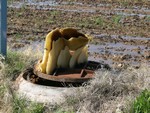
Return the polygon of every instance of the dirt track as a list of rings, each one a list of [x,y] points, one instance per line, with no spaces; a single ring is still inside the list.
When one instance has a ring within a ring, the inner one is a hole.
[[[66,2],[66,0],[59,1],[57,2],[27,2],[23,3],[19,2],[14,2],[9,5],[8,10],[8,45],[12,48],[17,50],[24,47],[28,47],[28,45],[34,45],[41,44],[45,38],[46,34],[54,28],[71,27],[78,29],[82,32],[89,34],[94,37],[93,41],[89,45],[89,59],[95,60],[106,63],[116,68],[121,68],[127,65],[133,65],[138,68],[141,63],[146,63],[150,64],[150,7],[149,2],[135,3],[131,4],[130,2],[126,5],[119,4],[118,2],[102,2],[96,1],[92,3],[90,1],[74,2]]]

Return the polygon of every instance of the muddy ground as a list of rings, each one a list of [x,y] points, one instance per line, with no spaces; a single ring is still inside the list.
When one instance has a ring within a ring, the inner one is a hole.
[[[85,0],[81,2],[78,0],[48,0],[28,0],[23,2],[12,0],[14,1],[9,2],[8,9],[8,46],[16,50],[23,50],[29,47],[29,45],[36,50],[35,48],[40,49],[43,53],[43,45],[45,37],[49,31],[56,28],[71,27],[78,29],[81,33],[89,34],[94,37],[92,42],[89,43],[89,60],[97,60],[95,61],[106,63],[115,68],[122,68],[131,65],[135,66],[137,69],[141,63],[146,63],[150,65],[150,1],[137,2],[119,2],[116,0],[113,2],[110,0],[106,1],[96,0],[91,2],[91,0]]]

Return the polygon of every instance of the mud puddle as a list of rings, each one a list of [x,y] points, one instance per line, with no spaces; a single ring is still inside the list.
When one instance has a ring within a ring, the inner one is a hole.
[[[109,4],[99,4],[95,5],[97,6],[84,4],[80,2],[58,2],[54,0],[46,1],[29,0],[25,2],[13,2],[13,3],[9,5],[9,7],[14,8],[18,8],[27,7],[31,9],[46,10],[53,10],[69,12],[76,12],[83,13],[81,12],[88,13],[101,13],[109,15],[116,14],[116,15],[129,16],[133,16],[146,17],[150,16],[150,9],[146,8],[141,8],[140,10],[140,8],[138,9],[137,7],[133,9],[119,8],[114,8]]]
[[[55,0],[45,1],[29,0],[25,1],[13,2],[8,5],[8,7],[15,8],[21,8],[27,6],[31,6],[29,5],[34,6],[42,7],[47,6],[57,6],[58,4]]]
[[[129,39],[142,40],[146,40],[150,41],[150,37],[146,37],[132,36],[127,36],[115,35],[101,34],[93,34],[94,37],[99,38],[106,37],[117,38],[128,39],[129,41]]]
[[[123,36],[114,35],[100,34],[102,35],[95,35],[95,40],[98,40],[89,46],[90,53],[90,57],[91,55],[92,59],[97,59],[101,60],[105,63],[108,63],[113,66],[115,65],[116,66],[128,65],[138,66],[143,63],[148,63],[150,66],[150,38],[142,37]]]
[[[140,46],[126,45],[125,45],[121,43],[106,43],[102,45],[96,44],[98,45],[90,44],[89,47],[89,55],[90,57],[88,58],[98,61],[104,61],[102,62],[107,63],[112,66],[115,64],[119,64],[118,65],[121,63],[122,65],[122,63],[128,65],[133,65],[138,64],[145,63],[147,62],[148,64],[148,58],[150,54],[150,48],[146,50],[144,45]]]
[[[25,2],[15,2],[9,5],[10,9],[9,8],[8,29],[8,44],[15,50],[23,51],[29,49],[29,48],[36,52],[39,51],[43,54],[44,42],[43,40],[46,33],[57,27],[70,27],[79,28],[82,32],[91,34],[94,38],[92,42],[89,45],[89,60],[93,60],[104,63],[108,64],[112,67],[121,68],[127,65],[133,65],[137,67],[143,63],[148,63],[150,66],[150,46],[149,23],[149,18],[150,13],[150,9],[141,7],[127,8],[120,7],[107,4],[103,4],[95,3],[95,5],[91,4],[92,5],[81,2],[63,2],[52,0],[48,1],[48,0],[44,1],[40,0],[29,0]],[[33,9],[40,9],[38,10],[31,10]],[[60,16],[62,18],[56,18]],[[129,34],[131,36],[125,36]]]
[[[130,36],[126,36],[114,35],[101,34],[99,35],[92,35],[95,37],[95,41],[92,42],[96,44],[101,43],[115,43],[112,45],[117,44],[117,46],[121,47],[122,46],[128,48],[127,46],[129,45],[129,47],[132,46],[144,46],[141,48],[149,48],[150,46],[150,38],[148,37],[137,37],[133,36],[135,37]],[[120,43],[122,44],[119,44]]]
[[[104,41],[99,38],[99,43],[95,44],[93,43],[89,43],[89,60],[95,61],[107,64],[111,66],[113,68],[123,68],[123,67],[128,65],[138,67],[143,63],[148,63],[146,64],[150,65],[150,47],[147,47],[149,46],[143,44],[139,45],[133,45],[129,43],[127,44],[120,42],[116,42],[115,44],[112,40],[112,42],[107,41],[109,42]],[[27,49],[31,49],[31,50],[36,52],[39,51],[42,53],[43,53],[44,43],[44,41],[35,41],[28,43],[21,47],[17,47],[13,49],[19,51],[23,51]],[[148,38],[142,38],[140,37],[139,39],[143,39],[145,40]],[[139,37],[134,37],[137,41]],[[132,37],[124,37],[129,39]],[[104,35],[102,36],[101,34],[101,38],[105,36]],[[97,40],[95,37],[93,40]],[[115,38],[114,36],[113,40]]]

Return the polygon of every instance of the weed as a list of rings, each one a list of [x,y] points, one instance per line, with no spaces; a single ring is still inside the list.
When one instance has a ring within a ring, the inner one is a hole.
[[[28,101],[24,98],[20,98],[16,96],[14,96],[13,101],[13,113],[43,113],[44,110],[44,106],[41,104],[30,102]]]
[[[76,113],[74,112],[73,111],[73,110],[69,108],[65,107],[61,104],[54,104],[56,105],[48,106],[44,107],[48,110],[44,110],[47,112],[45,113]],[[64,102],[64,104],[65,104],[65,103]]]
[[[23,36],[21,34],[17,33],[16,32],[15,37],[17,39],[19,39]]]
[[[16,17],[19,17],[23,15],[23,13],[21,12],[17,13],[16,12]]]
[[[68,3],[68,5],[74,5],[74,1],[73,0],[69,0]]]
[[[90,28],[92,24],[92,21],[89,19],[85,18],[81,20],[82,21],[77,22],[79,27],[86,28]]]
[[[5,72],[4,72],[7,77],[12,77],[10,78],[15,79],[19,74],[20,73],[29,65],[30,65],[30,59],[26,57],[25,56],[25,55],[20,52],[12,51],[8,50],[7,56],[5,64],[5,70],[4,68]]]
[[[13,0],[7,0],[7,3],[8,5],[13,3]]]
[[[63,27],[72,27],[73,25],[73,23],[69,21],[67,23],[66,21],[63,25]],[[80,27],[82,27],[82,24],[79,24]]]
[[[25,99],[20,98],[16,96],[14,96],[14,93],[12,89],[11,88],[11,83],[10,78],[13,79],[11,78],[15,79],[19,74],[22,71],[28,66],[33,63],[34,64],[32,61],[35,59],[37,59],[38,54],[33,54],[33,51],[29,50],[20,52],[13,51],[9,49],[8,48],[7,56],[5,62],[1,62],[4,64],[4,69],[3,67],[0,71],[0,112],[5,113],[29,113],[43,113],[44,107],[42,104],[34,103],[29,102]]]
[[[58,11],[51,11],[50,14],[52,16],[56,16],[60,14],[60,12]]]
[[[150,16],[147,16],[146,19],[147,22],[150,22]]]
[[[66,100],[69,105],[73,105],[77,103],[78,103],[78,99],[76,98],[68,97],[67,100]]]
[[[59,109],[61,110],[59,110],[53,113],[75,113],[71,111],[66,111]]]
[[[100,44],[100,42],[93,40],[89,43],[92,44],[96,45]]]
[[[49,17],[47,21],[49,24],[55,24],[55,20],[57,19],[54,19],[58,17],[56,16],[60,15],[60,12],[59,11],[53,11],[49,12]]]
[[[124,1],[120,1],[120,5],[124,6],[124,7],[129,5],[129,2],[127,1],[122,0]]]
[[[115,24],[119,24],[120,20],[122,19],[122,15],[115,15],[114,17],[113,15],[112,22]]]
[[[103,19],[101,17],[97,17],[95,20],[95,24],[97,25],[101,25],[101,27],[104,23]]]
[[[0,86],[0,96],[3,96],[5,92],[6,88],[2,83]]]
[[[132,107],[131,108],[130,113],[150,113],[150,91],[146,90],[144,90],[135,100],[133,103]]]
[[[48,21],[49,24],[53,24],[54,22],[52,18],[49,18]]]
[[[83,27],[85,27],[89,28],[89,24],[86,22],[82,22],[84,23],[79,23],[79,27],[85,28]]]

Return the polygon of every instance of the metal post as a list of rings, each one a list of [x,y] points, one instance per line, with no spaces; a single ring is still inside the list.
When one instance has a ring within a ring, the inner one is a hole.
[[[7,46],[7,37],[6,39],[7,31],[7,0],[0,0],[0,54],[1,54],[5,56],[6,56]]]

